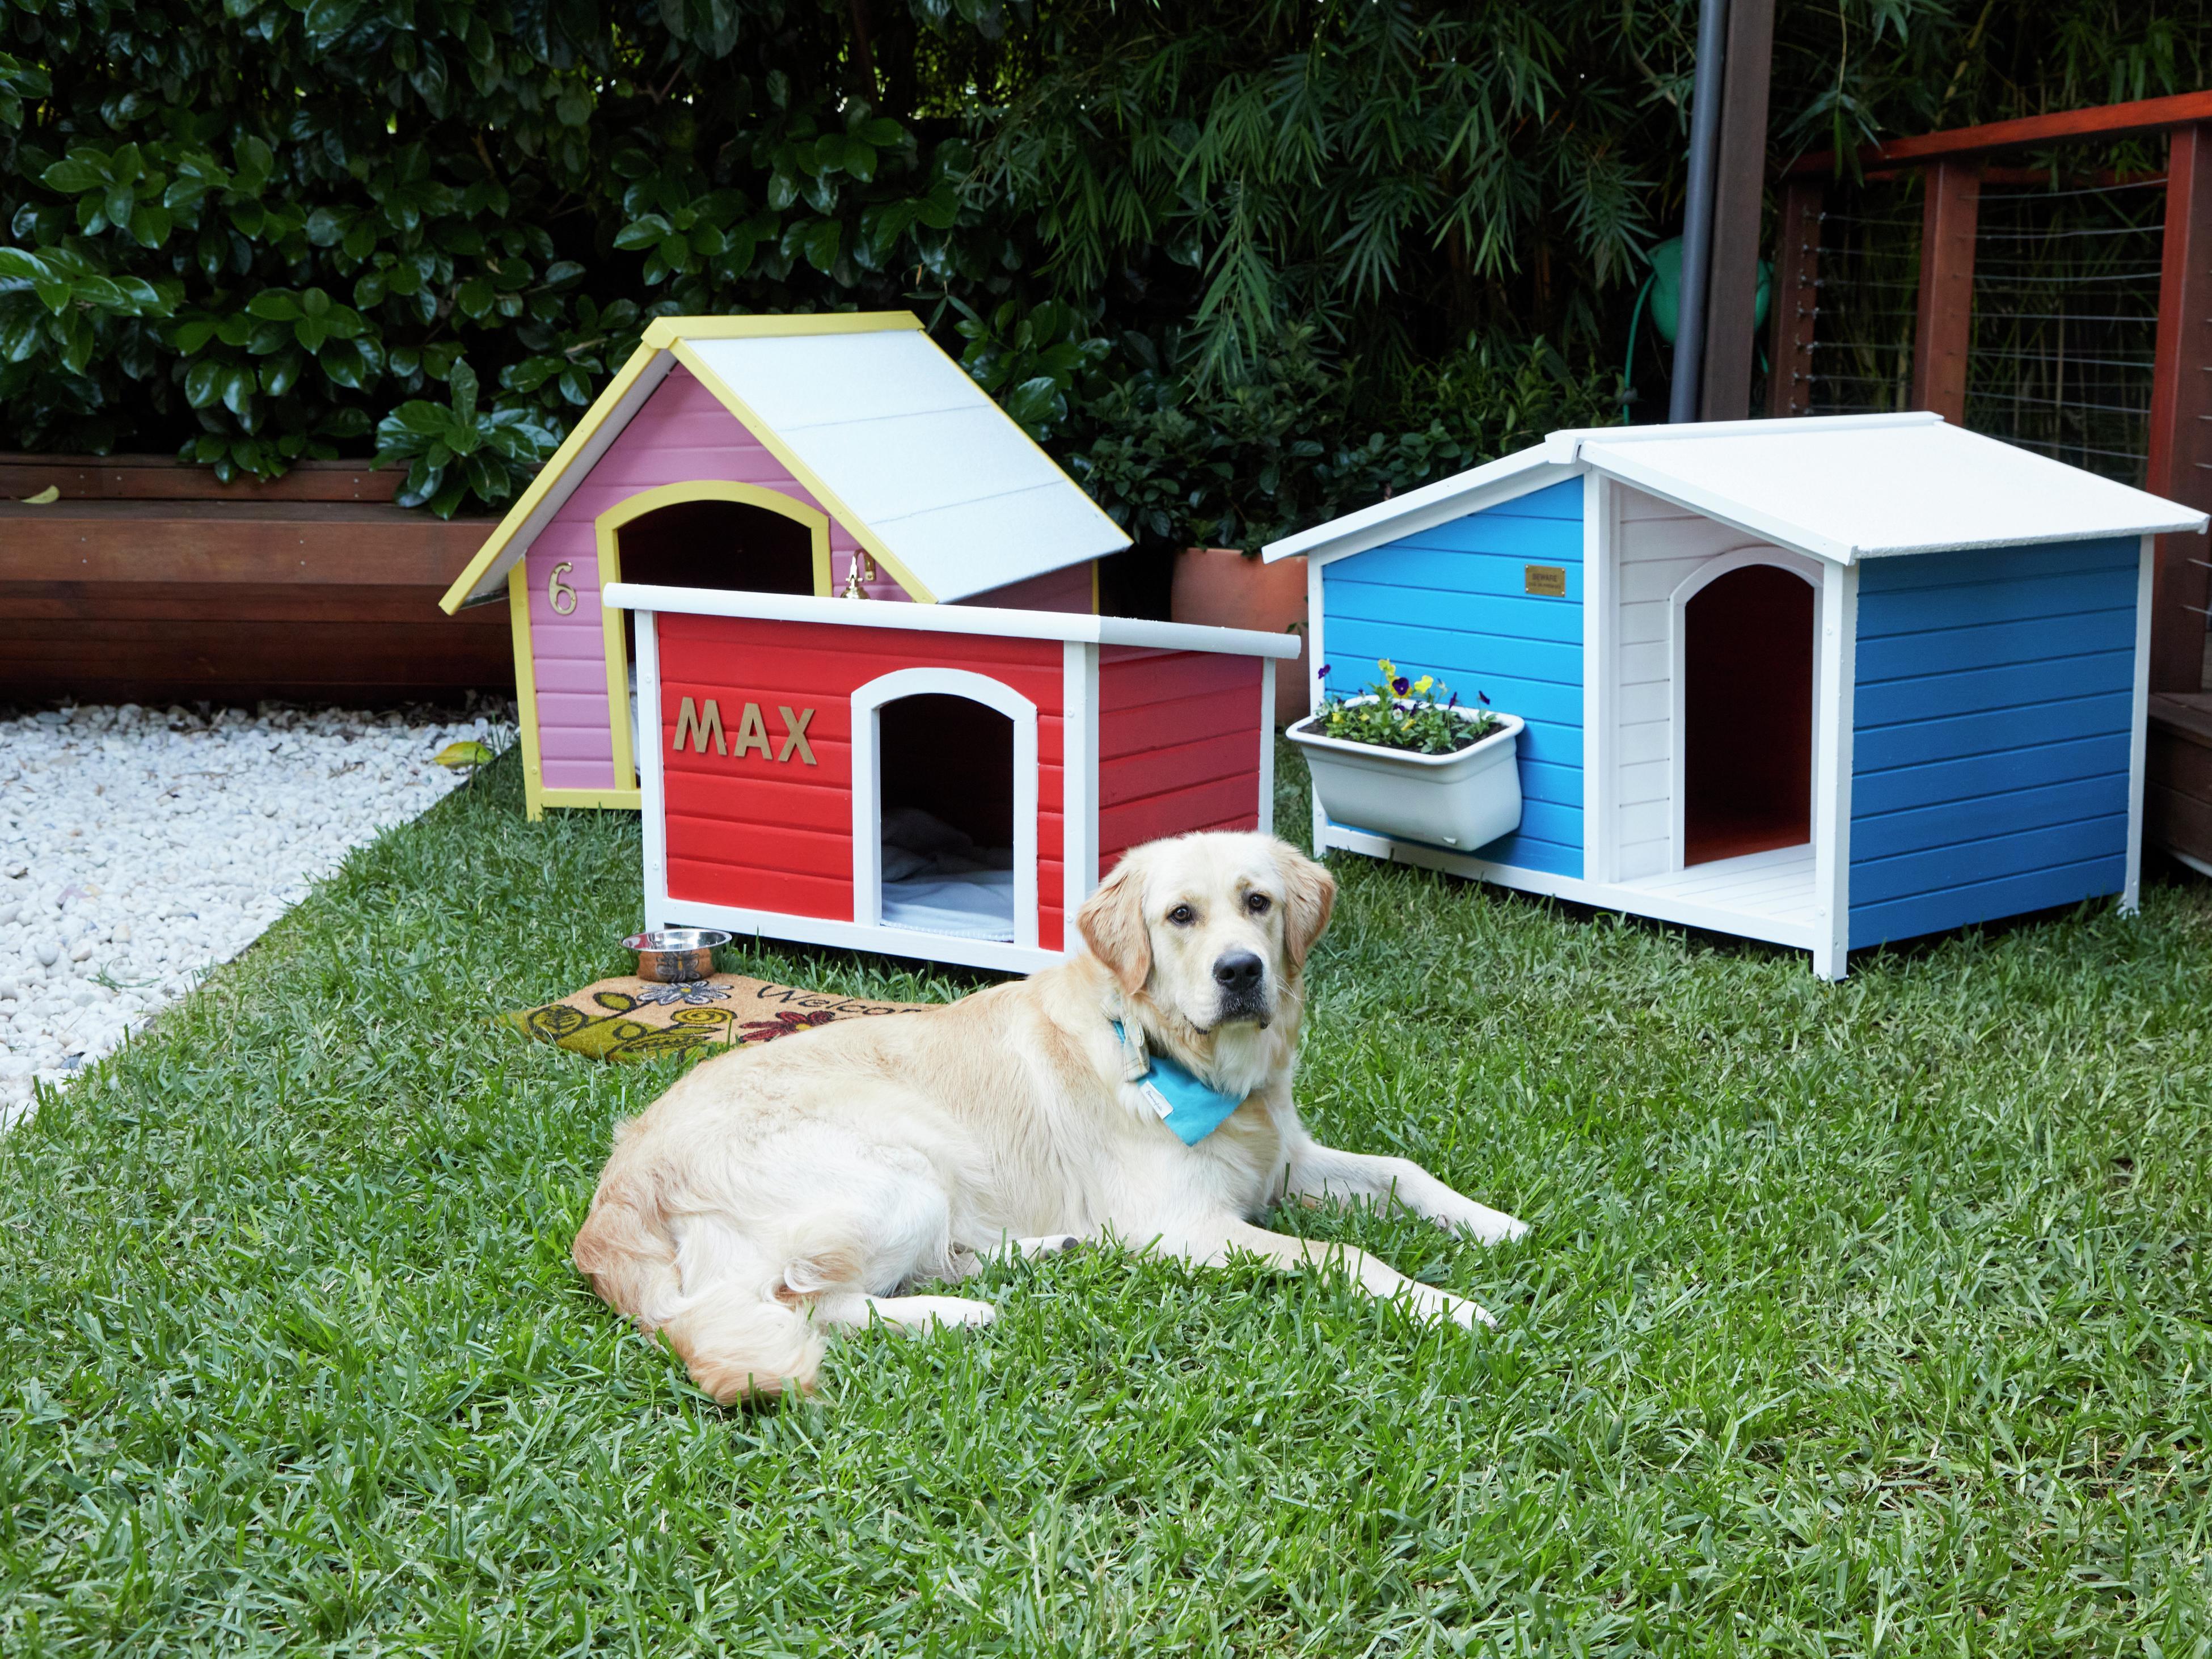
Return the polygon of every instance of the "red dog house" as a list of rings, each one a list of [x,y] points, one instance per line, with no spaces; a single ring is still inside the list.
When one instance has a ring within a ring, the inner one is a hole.
[[[608,607],[635,613],[647,927],[684,925],[1024,972],[1050,963],[1072,943],[1069,920],[1107,868],[1131,845],[1190,830],[1272,829],[1274,662],[1297,655],[1297,637],[1036,610],[908,605],[615,582],[604,590]]]

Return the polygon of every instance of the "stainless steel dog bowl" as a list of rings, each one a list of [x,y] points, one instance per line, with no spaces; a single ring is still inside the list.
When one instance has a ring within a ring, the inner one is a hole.
[[[714,971],[714,950],[729,942],[732,935],[721,931],[689,928],[672,928],[642,932],[623,940],[625,947],[638,952],[638,977],[650,981],[672,984],[685,983],[707,979]]]

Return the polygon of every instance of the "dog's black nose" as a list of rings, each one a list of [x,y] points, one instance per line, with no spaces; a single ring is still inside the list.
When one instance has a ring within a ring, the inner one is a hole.
[[[1258,988],[1264,975],[1264,963],[1261,957],[1250,951],[1237,951],[1219,958],[1214,965],[1213,976],[1224,989],[1232,993],[1248,992]]]

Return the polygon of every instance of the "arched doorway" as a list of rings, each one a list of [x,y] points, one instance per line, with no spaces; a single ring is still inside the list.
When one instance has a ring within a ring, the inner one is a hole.
[[[808,595],[830,593],[829,518],[818,510],[776,489],[722,480],[696,480],[656,487],[625,499],[595,519],[601,586],[616,581],[699,588]],[[614,762],[617,784],[635,787],[635,761],[641,726],[636,698],[635,613],[626,609],[605,615],[605,647]]]
[[[697,498],[673,501],[632,517],[615,528],[617,577],[624,581],[702,588],[808,595],[817,592],[812,533],[808,524],[756,502],[726,499]]]
[[[1810,843],[1815,629],[1815,590],[1803,576],[1779,565],[1751,562],[1722,572],[1689,597],[1682,611],[1681,703],[1681,862],[1686,866]]]
[[[1036,934],[1037,717],[1035,706],[1003,684],[965,670],[909,669],[886,675],[854,692],[853,704],[855,921],[1034,946]]]

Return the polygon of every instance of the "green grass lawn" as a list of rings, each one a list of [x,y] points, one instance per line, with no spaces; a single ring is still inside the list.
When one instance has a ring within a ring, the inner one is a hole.
[[[2103,908],[1859,960],[1844,985],[1815,982],[1803,959],[1340,859],[1344,898],[1316,961],[1301,1098],[1323,1139],[1415,1157],[1462,1189],[1535,1224],[1525,1243],[1486,1253],[1398,1217],[1328,1212],[1304,1221],[1495,1310],[1497,1333],[1425,1330],[1331,1279],[1192,1271],[1095,1253],[994,1270],[980,1283],[1002,1314],[988,1333],[838,1341],[818,1400],[756,1413],[718,1409],[593,1297],[566,1259],[615,1120],[649,1103],[673,1071],[610,1068],[528,1042],[491,1017],[626,968],[616,939],[639,919],[635,819],[573,814],[525,823],[512,755],[468,791],[363,853],[238,963],[0,1145],[0,1654],[300,1650],[511,1654],[2111,1653],[2170,1659],[2212,1650],[2212,889],[2154,884],[2136,921]],[[875,996],[948,996],[981,981],[830,953],[757,951],[744,970]],[[1303,772],[1285,753],[1282,823],[1304,822]]]

